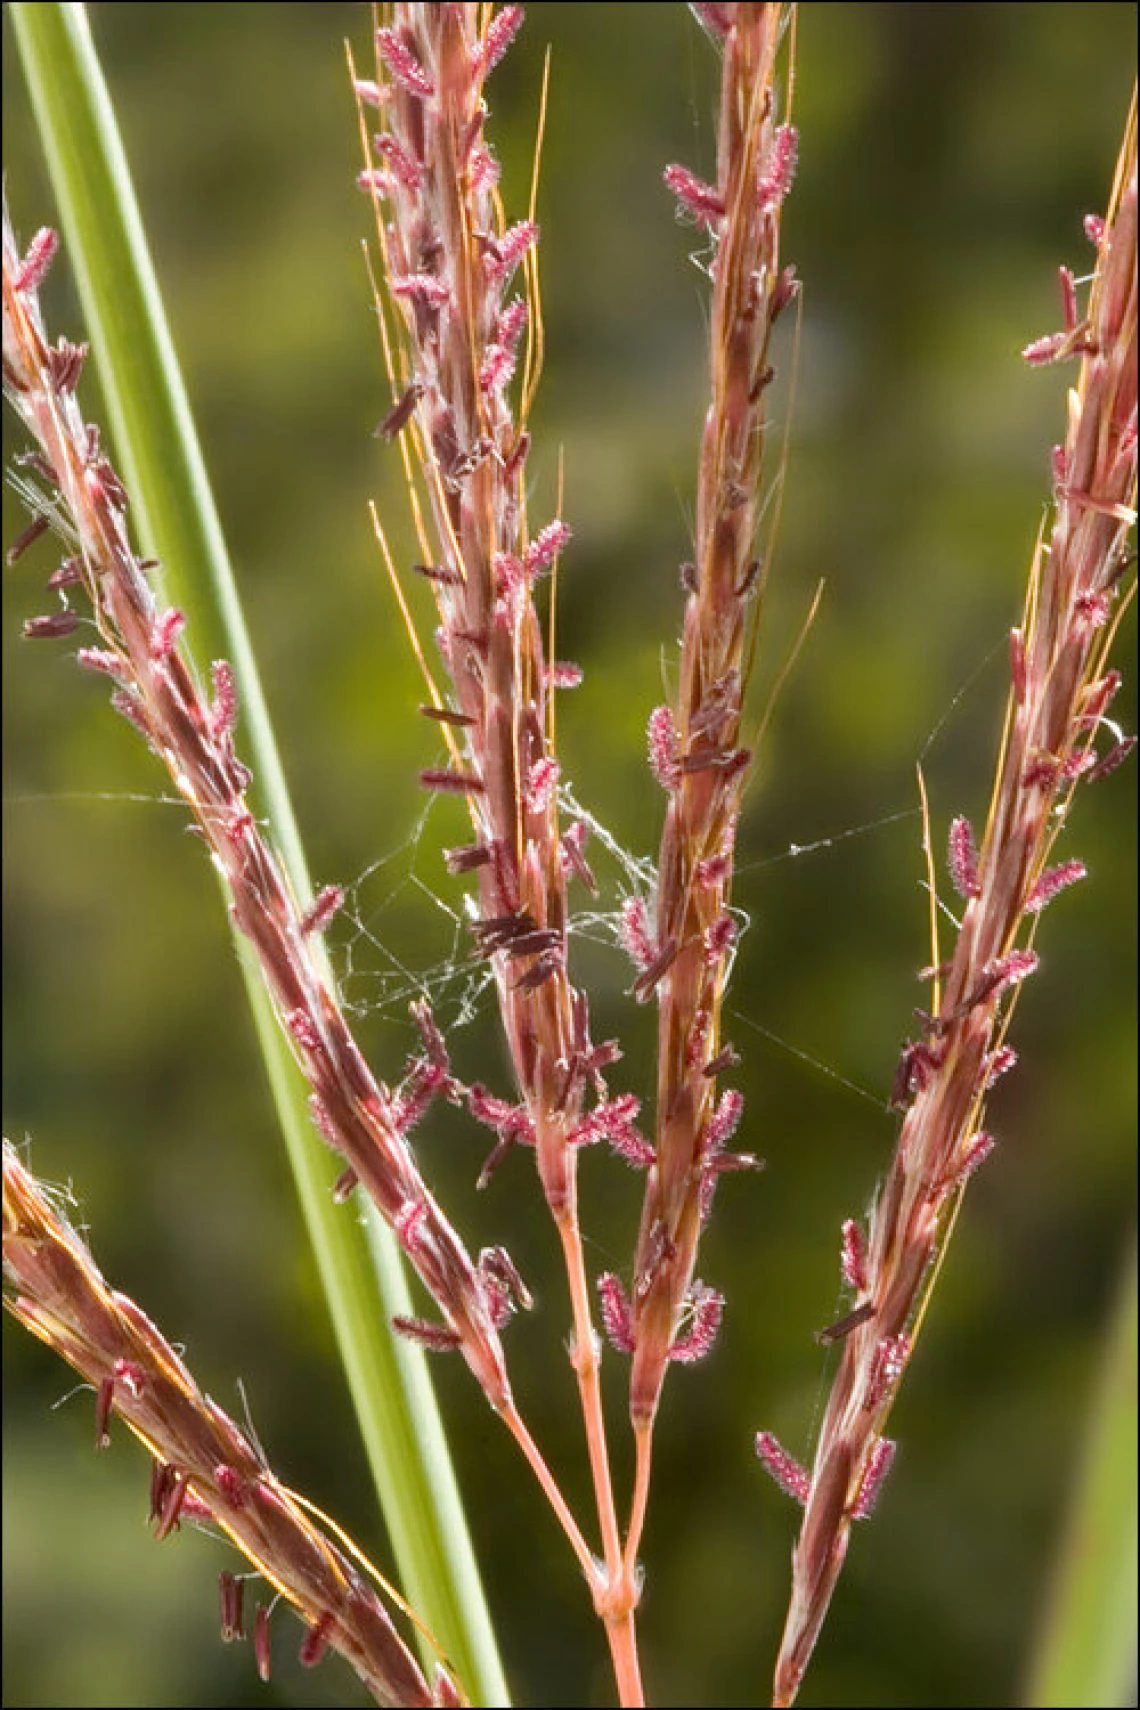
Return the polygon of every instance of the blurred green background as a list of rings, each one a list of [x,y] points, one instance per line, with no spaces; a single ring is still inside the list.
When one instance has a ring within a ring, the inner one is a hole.
[[[799,25],[800,166],[783,245],[806,281],[784,516],[754,705],[760,707],[822,576],[824,607],[776,711],[742,828],[737,902],[749,913],[729,1009],[748,1106],[741,1143],[767,1157],[767,1174],[724,1183],[700,1268],[729,1298],[722,1340],[706,1365],[671,1378],[660,1430],[642,1628],[647,1689],[657,1705],[765,1703],[796,1518],[751,1454],[760,1425],[806,1457],[834,1363],[811,1336],[839,1312],[838,1226],[869,1203],[896,1129],[883,1104],[928,956],[914,766],[926,768],[939,841],[954,812],[984,819],[1001,715],[1006,648],[1048,485],[1048,447],[1062,433],[1064,373],[1025,371],[1018,349],[1059,323],[1056,265],[1089,266],[1080,216],[1104,205],[1131,85],[1133,6],[805,4]],[[351,887],[332,945],[371,1060],[393,1079],[409,1046],[406,968],[428,979],[463,1072],[508,1087],[486,996],[468,1021],[458,885],[437,852],[463,835],[453,803],[426,809],[415,775],[438,754],[365,512],[372,496],[408,555],[396,453],[371,436],[389,403],[359,244],[370,228],[341,40],[368,59],[369,14],[356,4],[90,6],[317,880]],[[203,1387],[239,1411],[238,1380],[276,1471],[330,1510],[383,1562],[386,1553],[211,875],[151,759],[63,647],[16,640],[56,559],[43,543],[9,574],[4,593],[5,1129],[49,1181],[72,1182],[100,1265],[181,1343]],[[973,1189],[895,1420],[901,1454],[874,1523],[859,1532],[801,1701],[807,1706],[989,1705],[1018,1702],[1070,1496],[1106,1317],[1133,1236],[1135,765],[1081,795],[1062,853],[1083,856],[1093,877],[1049,911],[1014,1033],[1022,1061],[992,1103],[999,1148]],[[713,173],[715,56],[683,5],[539,4],[489,88],[509,212],[524,212],[542,55],[553,44],[553,77],[540,209],[548,355],[531,462],[535,522],[552,514],[560,453],[574,542],[562,565],[558,652],[585,664],[585,686],[560,704],[564,773],[625,848],[653,852],[663,803],[644,766],[644,722],[673,666],[704,394],[701,247],[660,182],[669,160]],[[188,1530],[160,1548],[147,1537],[145,1458],[123,1431],[96,1457],[91,1404],[60,1363],[5,1320],[4,1703],[13,1706],[349,1705],[365,1700],[340,1661],[301,1671],[292,1617],[275,1620],[275,1678],[261,1687],[248,1648],[219,1642],[213,1575],[232,1553]],[[518,1705],[610,1703],[605,1649],[565,1545],[459,1361],[434,1367]],[[564,1354],[566,1300],[530,1161],[519,1155],[476,1197],[486,1138],[446,1113],[421,1132],[422,1165],[472,1244],[505,1240],[539,1299],[509,1338],[524,1409],[568,1491],[585,1499],[581,1443]],[[595,1038],[621,1032],[628,1053],[612,1084],[645,1093],[652,1020],[623,996],[631,974],[601,928],[584,920],[577,971],[592,984]],[[585,1157],[583,1217],[593,1269],[628,1266],[641,1183],[613,1160]],[[13,50],[4,54],[8,200],[23,238],[54,216]],[[45,296],[56,332],[82,333],[64,256]],[[616,1465],[627,1476],[619,1361],[609,1360]],[[1134,623],[1128,619],[1119,717],[1134,727]],[[598,851],[611,910],[624,874]],[[5,543],[23,525],[5,498]]]

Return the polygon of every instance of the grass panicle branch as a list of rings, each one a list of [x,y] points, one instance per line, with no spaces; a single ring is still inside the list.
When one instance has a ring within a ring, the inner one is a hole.
[[[5,215],[3,238],[3,340],[5,393],[38,448],[30,466],[46,487],[41,514],[67,532],[75,548],[52,579],[62,604],[24,626],[29,639],[72,636],[81,622],[72,595],[87,597],[102,646],[79,648],[78,663],[114,683],[112,703],[164,762],[226,887],[235,921],[255,951],[279,1020],[312,1091],[313,1117],[324,1137],[347,1160],[340,1190],[347,1195],[358,1180],[364,1185],[448,1321],[441,1333],[460,1348],[495,1409],[509,1406],[510,1394],[495,1316],[500,1304],[425,1185],[402,1133],[400,1105],[375,1081],[311,952],[309,938],[336,905],[331,891],[303,910],[244,798],[252,777],[235,752],[236,693],[228,664],[213,665],[211,699],[205,696],[183,636],[185,615],[159,601],[126,530],[127,494],[101,447],[98,430],[83,419],[76,393],[85,351],[63,339],[51,344],[41,319],[37,291],[57,246],[53,232],[40,231],[22,259]],[[441,1086],[445,1070],[428,1056],[415,1073],[435,1091]]]
[[[1121,758],[1121,740],[1105,713],[1121,679],[1107,658],[1130,588],[1128,535],[1136,520],[1137,441],[1136,112],[1134,97],[1107,216],[1085,222],[1097,257],[1086,315],[1078,319],[1069,272],[1061,270],[1066,322],[1062,333],[1028,347],[1029,362],[1079,360],[1064,442],[1054,453],[1054,521],[1033,559],[1023,624],[1011,634],[1012,689],[992,803],[979,855],[965,819],[954,820],[950,838],[949,872],[965,904],[953,954],[942,967],[935,938],[933,1011],[919,1014],[921,1037],[904,1048],[894,1097],[906,1109],[892,1166],[874,1209],[867,1239],[845,1226],[844,1274],[858,1301],[846,1324],[835,1327],[845,1340],[809,1478],[797,1492],[806,1508],[794,1559],[792,1597],[777,1666],[774,1703],[788,1706],[796,1696],[844,1561],[852,1521],[868,1511],[891,1458],[885,1430],[967,1182],[994,1144],[982,1127],[986,1091],[1013,1059],[1004,1039],[1016,993],[1038,962],[1032,944],[1041,907],[1085,871],[1078,860],[1045,867],[1078,789]],[[764,1433],[759,1452],[777,1476],[776,1451]]]
[[[52,1199],[5,1139],[3,1159],[3,1258],[6,1307],[19,1322],[62,1357],[94,1388],[97,1403],[96,1446],[106,1446],[111,1416],[118,1414],[153,1456],[150,1511],[158,1539],[167,1537],[183,1518],[223,1531],[271,1586],[294,1606],[307,1626],[301,1657],[311,1667],[329,1647],[343,1655],[380,1706],[427,1706],[462,1702],[456,1684],[441,1664],[432,1687],[363,1572],[365,1558],[346,1540],[336,1541],[312,1517],[306,1504],[274,1476],[258,1446],[198,1387],[180,1356],[135,1302],[107,1285],[81,1238],[53,1207]],[[242,1631],[241,1581],[227,1573],[221,1577],[227,1638]],[[259,1669],[268,1674],[268,1611],[260,1613],[255,1629]]]
[[[577,1379],[601,1535],[602,1567],[585,1564],[596,1608],[604,1618],[624,1702],[642,1699],[633,1624],[639,1588],[623,1564],[598,1374],[599,1358],[578,1219],[577,1165],[580,1148],[613,1128],[604,1072],[621,1054],[615,1043],[592,1043],[587,995],[570,981],[567,963],[568,879],[574,872],[587,878],[579,824],[560,835],[552,697],[569,675],[552,670],[545,653],[535,589],[552,578],[571,532],[559,516],[532,532],[527,520],[527,408],[537,374],[534,359],[540,322],[534,254],[540,232],[532,217],[508,226],[498,191],[499,168],[485,137],[483,87],[522,18],[519,7],[506,7],[492,19],[487,7],[395,4],[376,30],[377,79],[355,82],[361,102],[379,107],[386,128],[372,140],[378,166],[365,169],[360,182],[375,196],[387,303],[378,301],[382,326],[392,319],[389,365],[400,396],[381,429],[388,438],[403,433],[415,452],[406,465],[439,620],[436,637],[452,689],[447,703],[432,682],[429,712],[442,726],[452,764],[422,772],[424,786],[463,793],[470,808],[475,842],[448,855],[452,870],[474,873],[479,900],[473,929],[479,952],[490,960],[516,1085],[517,1103],[468,1088],[471,1113],[496,1129],[497,1141],[480,1181],[520,1142],[533,1148],[542,1189],[562,1245],[574,1326],[571,1359]],[[519,347],[529,326],[528,361],[516,386]],[[427,490],[426,508],[417,503],[417,483]],[[511,294],[520,273],[528,289]],[[396,370],[392,345],[404,353]]]
[[[717,8],[722,56],[716,185],[703,185],[684,167],[670,166],[665,174],[683,213],[709,232],[713,294],[710,329],[711,394],[700,451],[694,562],[685,614],[676,704],[658,708],[650,720],[650,761],[669,796],[658,863],[655,937],[641,995],[656,994],[659,1005],[656,1157],[648,1172],[635,1264],[629,1330],[632,1355],[629,1408],[639,1450],[634,1517],[627,1546],[636,1554],[648,1485],[652,1429],[668,1362],[699,1357],[712,1343],[723,1302],[719,1293],[694,1280],[697,1245],[721,1172],[755,1165],[756,1159],[727,1149],[743,1107],[739,1092],[718,1093],[718,1075],[736,1056],[721,1040],[721,1011],[737,928],[729,906],[741,796],[753,756],[741,742],[742,707],[765,571],[755,556],[762,504],[761,476],[772,326],[796,294],[794,273],[779,263],[780,212],[793,176],[797,141],[776,81],[777,51],[795,13],[786,6],[741,4]]]

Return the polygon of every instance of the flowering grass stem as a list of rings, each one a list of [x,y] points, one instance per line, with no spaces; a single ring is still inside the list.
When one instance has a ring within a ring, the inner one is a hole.
[[[776,1669],[774,1704],[791,1705],[796,1695],[846,1556],[851,1522],[868,1511],[888,1458],[884,1429],[921,1326],[967,1182],[995,1144],[982,1126],[986,1092],[1006,1064],[1004,1037],[1020,985],[1038,967],[1033,941],[1042,904],[1084,872],[1079,862],[1045,866],[1081,782],[1097,776],[1105,760],[1106,710],[1120,678],[1108,665],[1109,649],[1130,594],[1128,534],[1135,522],[1137,463],[1136,110],[1134,97],[1106,218],[1089,223],[1097,257],[1086,314],[1078,322],[1072,293],[1064,289],[1064,334],[1028,348],[1027,361],[1080,361],[1063,444],[1054,451],[1054,510],[1051,535],[1040,540],[1031,566],[1025,614],[1011,645],[1012,687],[989,817],[979,852],[965,819],[954,819],[949,836],[948,872],[966,904],[951,959],[943,966],[935,935],[932,958],[935,1000],[901,1059],[894,1098],[905,1110],[895,1158],[875,1207],[858,1269],[860,1297],[874,1309],[850,1327],[822,1424],[793,1563],[792,1597]],[[844,1272],[851,1276],[851,1235],[844,1226]]]
[[[276,1479],[259,1451],[233,1421],[199,1389],[181,1358],[137,1304],[106,1284],[85,1246],[5,1139],[3,1158],[3,1251],[6,1309],[90,1382],[96,1394],[96,1447],[106,1446],[111,1415],[119,1415],[154,1457],[151,1510],[161,1539],[188,1518],[220,1529],[246,1556],[257,1573],[294,1606],[308,1626],[301,1659],[315,1663],[326,1644],[342,1653],[380,1706],[425,1706],[460,1703],[457,1685],[439,1660],[431,1686],[360,1568],[382,1583],[358,1550],[316,1524],[305,1502]],[[229,1637],[241,1628],[240,1614],[231,1615]]]

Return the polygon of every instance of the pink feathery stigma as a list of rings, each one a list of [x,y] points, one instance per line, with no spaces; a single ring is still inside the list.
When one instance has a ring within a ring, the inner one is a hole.
[[[392,1327],[400,1334],[432,1352],[448,1352],[459,1346],[460,1338],[457,1332],[444,1325],[405,1315],[394,1315],[391,1320]]]
[[[1138,737],[1128,737],[1119,742],[1088,770],[1085,776],[1088,783],[1098,781],[1109,775],[1127,760],[1137,745]]]
[[[635,1094],[627,1093],[599,1105],[594,1113],[602,1123],[604,1136],[610,1139],[620,1128],[626,1128],[637,1119],[641,1107],[640,1100]]]
[[[318,1051],[322,1044],[321,1035],[310,1013],[301,1006],[290,1012],[285,1019],[287,1029],[296,1042],[306,1050],[312,1052]]]
[[[769,158],[759,184],[757,194],[760,207],[766,209],[776,208],[784,201],[792,185],[798,159],[798,132],[794,126],[785,124],[776,129]]]
[[[515,554],[499,552],[492,556],[492,570],[495,582],[496,591],[500,598],[509,601],[520,594],[524,587],[524,574],[522,562]]]
[[[600,1102],[577,1127],[587,1131],[583,1136],[588,1141],[605,1140],[622,1159],[633,1168],[647,1168],[656,1160],[654,1149],[634,1125],[641,1106],[639,1099],[634,1094],[623,1094],[612,1100]],[[571,1137],[571,1143],[575,1143],[576,1132]]]
[[[663,789],[672,791],[680,783],[681,771],[679,742],[672,710],[666,703],[655,708],[650,715],[647,728],[649,763],[654,776]]]
[[[513,352],[499,344],[491,344],[487,348],[480,370],[479,379],[480,389],[485,395],[503,390],[510,382],[515,372],[516,360]]]
[[[1009,1045],[1003,1045],[998,1048],[986,1059],[984,1087],[988,1090],[1017,1064],[1017,1052]]]
[[[385,27],[376,32],[376,44],[380,55],[394,79],[410,93],[425,99],[434,95],[434,86],[416,55],[404,42],[395,28]]]
[[[678,164],[670,164],[663,172],[664,182],[677,198],[682,207],[700,224],[711,228],[717,226],[726,214],[724,200],[716,188],[698,178],[687,168]]]
[[[156,661],[165,660],[173,652],[186,625],[186,615],[177,608],[169,608],[157,618],[152,629],[149,648],[151,656]]]
[[[810,1490],[810,1481],[807,1472],[782,1446],[772,1432],[760,1431],[755,1438],[755,1450],[766,1470],[780,1488],[802,1506],[806,1503]]]
[[[594,874],[583,853],[589,834],[589,826],[581,820],[572,823],[563,834],[560,841],[560,855],[564,869],[576,873],[593,895],[597,895],[598,887]]]
[[[354,79],[353,84],[354,93],[363,104],[375,108],[380,108],[384,102],[384,93],[379,83],[371,79]]]
[[[525,806],[532,813],[539,814],[545,812],[554,798],[560,773],[559,763],[549,755],[536,762],[531,768],[526,779],[524,791]]]
[[[391,189],[391,178],[386,170],[375,168],[367,168],[357,173],[355,181],[357,188],[369,195],[387,196]]]
[[[744,1109],[744,1095],[737,1089],[727,1089],[722,1096],[706,1130],[706,1150],[719,1151],[725,1147],[738,1127]]]
[[[1033,886],[1026,904],[1026,913],[1040,913],[1059,893],[1087,876],[1087,869],[1081,860],[1070,860],[1044,872]]]
[[[1034,973],[1039,965],[1039,957],[1035,951],[1028,949],[1013,951],[993,964],[988,972],[988,977],[994,980],[1000,989],[1019,983]]]
[[[497,240],[493,249],[488,250],[484,258],[484,267],[490,283],[501,283],[513,272],[525,255],[537,242],[540,234],[538,224],[528,220],[519,222],[508,230]]]
[[[842,1225],[841,1270],[844,1284],[857,1294],[864,1292],[868,1283],[866,1239],[861,1226],[855,1219],[846,1219]]]
[[[632,895],[626,899],[622,906],[619,925],[619,933],[622,945],[638,969],[642,972],[651,965],[656,955],[656,946],[650,934],[648,922],[648,912],[644,899]]]
[[[1078,596],[1074,604],[1075,614],[1089,631],[1105,627],[1111,614],[1111,597],[1104,592],[1086,591]]]
[[[489,148],[485,146],[477,146],[472,152],[469,163],[469,174],[472,191],[477,195],[498,185],[501,174],[500,164]]]
[[[619,1353],[633,1354],[635,1347],[635,1341],[632,1314],[627,1297],[620,1281],[615,1273],[604,1273],[598,1280],[597,1285],[600,1299],[603,1328],[610,1343]]]
[[[491,1094],[478,1082],[465,1089],[469,1111],[476,1120],[493,1129],[510,1142],[535,1146],[535,1129],[533,1120],[524,1105],[514,1105]]]
[[[76,654],[76,661],[83,668],[121,680],[129,671],[129,665],[120,654],[111,650],[92,648],[79,648]]]
[[[407,1200],[399,1209],[394,1220],[393,1229],[403,1250],[412,1255],[422,1243],[423,1228],[426,1215],[426,1204],[421,1200]]]
[[[656,1150],[634,1126],[628,1125],[613,1130],[607,1137],[614,1152],[633,1169],[649,1169],[656,1161]]]
[[[893,1440],[881,1437],[877,1441],[869,1457],[856,1499],[850,1513],[852,1520],[861,1520],[869,1517],[877,1501],[894,1460],[897,1445]]]
[[[16,292],[21,293],[37,291],[45,278],[59,246],[59,236],[52,228],[44,227],[38,230],[31,241],[26,252],[13,277],[13,285]]]
[[[468,1106],[473,1117],[482,1124],[497,1130],[504,1128],[513,1116],[516,1108],[506,1101],[493,1095],[480,1083],[474,1083],[466,1089]]]
[[[902,1375],[911,1348],[911,1339],[906,1333],[893,1336],[882,1337],[876,1345],[867,1384],[867,1405],[871,1407],[878,1406],[896,1387]]]
[[[731,872],[732,860],[730,855],[722,853],[705,858],[698,862],[696,870],[697,881],[702,887],[712,888],[726,880]]]
[[[445,1071],[437,1064],[421,1059],[412,1060],[409,1071],[392,1101],[389,1112],[392,1125],[401,1136],[406,1136],[422,1119],[438,1094],[443,1091],[447,1077]]]
[[[145,711],[135,691],[126,687],[115,690],[110,699],[111,707],[129,722],[149,744],[153,741],[153,733]]]
[[[602,1117],[603,1105],[586,1114],[573,1126],[567,1137],[567,1143],[577,1148],[596,1144],[602,1140],[605,1132]]]
[[[951,880],[960,896],[966,899],[979,896],[976,843],[971,825],[966,816],[957,816],[951,823],[948,842],[948,868]]]
[[[518,342],[528,317],[527,305],[522,298],[515,298],[503,311],[498,320],[495,339],[487,348],[480,374],[480,385],[484,393],[503,389],[513,377],[516,367]]]
[[[218,1463],[213,1470],[214,1478],[224,1498],[229,1506],[235,1508],[244,1507],[248,1499],[248,1492],[244,1482],[234,1468],[224,1463]]]
[[[316,1128],[327,1144],[335,1150],[342,1150],[342,1137],[339,1133],[326,1106],[317,1094],[312,1094],[308,1101],[309,1112]]]
[[[572,661],[554,661],[547,668],[546,674],[547,686],[557,689],[567,690],[579,687],[584,677],[582,667]]]
[[[707,1008],[700,1007],[694,1013],[687,1043],[685,1057],[686,1065],[689,1069],[696,1067],[704,1056],[711,1022],[711,1015]]]
[[[738,934],[737,923],[730,913],[724,912],[706,929],[704,943],[704,959],[707,967],[713,965],[731,949],[735,942]]]
[[[511,4],[505,6],[491,21],[483,38],[476,50],[473,61],[476,72],[486,75],[501,61],[522,24],[524,13],[522,5]]]
[[[496,333],[497,342],[509,349],[515,348],[527,323],[529,311],[525,299],[516,296],[504,309],[499,317]]]
[[[979,1131],[968,1140],[963,1149],[960,1163],[954,1185],[960,1185],[972,1177],[993,1152],[996,1145],[995,1139],[987,1132]]]
[[[232,669],[227,660],[217,660],[211,666],[211,677],[213,696],[209,718],[210,733],[216,738],[232,734],[237,722],[238,710],[237,692]]]
[[[681,1364],[692,1364],[707,1356],[714,1344],[723,1316],[725,1302],[723,1294],[697,1279],[691,1286],[686,1304],[690,1313],[689,1328],[674,1341],[669,1351],[669,1361]]]
[[[564,549],[571,537],[570,527],[557,518],[544,527],[528,546],[524,555],[523,568],[528,578],[532,578],[549,568]]]
[[[344,890],[338,885],[330,885],[322,888],[302,918],[302,931],[307,935],[323,932],[343,905],[345,900]]]
[[[394,180],[411,193],[416,193],[421,189],[424,177],[424,167],[394,135],[381,134],[374,137],[374,146],[385,162]]]
[[[413,274],[393,276],[390,281],[391,294],[398,298],[406,298],[437,306],[448,302],[450,298],[448,287],[435,275],[421,272]]]
[[[1106,232],[1106,222],[1102,216],[1095,214],[1091,214],[1084,217],[1083,227],[1086,237],[1099,250],[1103,245]]]

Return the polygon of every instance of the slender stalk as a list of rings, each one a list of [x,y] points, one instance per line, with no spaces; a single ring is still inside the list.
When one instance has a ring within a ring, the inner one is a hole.
[[[312,897],[303,853],[188,405],[168,332],[124,153],[81,5],[15,4],[10,10],[112,414],[112,423],[148,550],[160,558],[171,586],[199,611],[211,654],[225,650],[233,663],[246,735],[258,774],[258,811],[267,818],[297,898]],[[339,1212],[328,1195],[336,1167],[311,1130],[304,1083],[294,1066],[251,952],[238,934],[239,961],[299,1194],[373,1474],[405,1586],[479,1700],[507,1704],[507,1689],[423,1353],[390,1332],[390,1319],[408,1312],[407,1280],[391,1232],[367,1213],[363,1224]]]
[[[1112,735],[1105,711],[1121,679],[1106,663],[1125,600],[1128,532],[1135,522],[1137,454],[1136,113],[1133,98],[1107,217],[1086,224],[1098,254],[1087,312],[1079,318],[1072,276],[1061,270],[1066,327],[1024,352],[1030,363],[1080,359],[1064,443],[1054,454],[1055,512],[1051,534],[1034,556],[1023,623],[1011,636],[1012,689],[986,833],[978,856],[967,821],[955,819],[950,836],[949,872],[966,905],[951,960],[931,970],[935,985],[932,1013],[919,1012],[923,1033],[903,1051],[894,1099],[906,1109],[894,1160],[865,1239],[853,1221],[844,1227],[843,1275],[858,1297],[856,1307],[830,1334],[845,1343],[809,1478],[763,1433],[757,1447],[776,1477],[804,1501],[805,1515],[794,1557],[791,1601],[776,1669],[774,1704],[793,1703],[845,1558],[852,1521],[868,1513],[892,1457],[884,1428],[913,1347],[968,1179],[994,1145],[981,1126],[986,1090],[1013,1060],[1004,1040],[1013,994],[1037,964],[1031,945],[1041,908],[1085,871],[1079,861],[1045,866],[1078,784],[1104,775],[1133,746]],[[1107,729],[1112,747],[1097,753]]]

